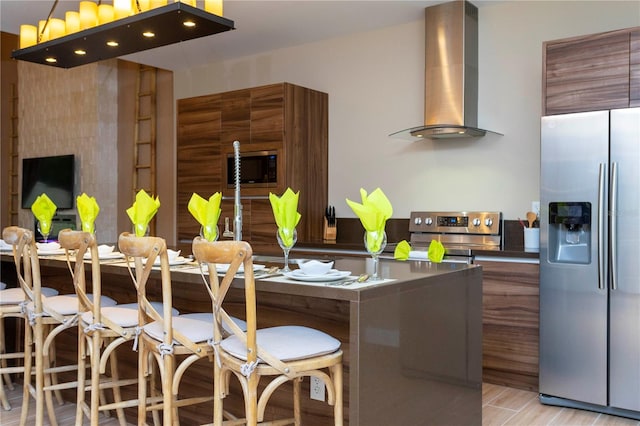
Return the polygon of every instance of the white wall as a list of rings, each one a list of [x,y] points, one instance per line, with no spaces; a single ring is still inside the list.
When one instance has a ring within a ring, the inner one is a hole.
[[[507,220],[523,217],[532,200],[539,200],[539,123],[541,107],[541,66],[543,41],[636,26],[640,26],[640,1],[510,1],[481,3],[479,30],[479,127],[500,132],[505,136],[488,135],[481,139],[409,142],[388,137],[389,133],[422,124],[424,108],[424,20],[384,29],[217,63],[195,69],[176,71],[174,92],[177,99],[285,81],[323,91],[329,93],[329,204],[335,205],[338,217],[354,217],[344,198],[358,199],[361,186],[369,191],[381,187],[394,205],[394,218],[407,218],[411,210],[499,210]]]

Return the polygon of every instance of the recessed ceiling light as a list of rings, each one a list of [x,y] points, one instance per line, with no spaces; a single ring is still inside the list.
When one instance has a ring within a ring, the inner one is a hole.
[[[145,31],[144,33],[143,31],[143,36],[149,38],[155,37],[155,33],[154,33],[151,31]]]
[[[116,41],[108,41],[106,44],[111,47],[116,47],[120,44]]]
[[[85,50],[81,49],[78,49],[74,50],[74,53],[78,55],[86,55],[87,52]]]
[[[57,61],[57,59],[53,57],[48,57],[44,59],[46,60],[45,61],[49,63],[56,63]]]
[[[196,23],[192,21],[188,20],[189,21],[184,21],[183,24],[186,27],[191,28],[196,26]]]

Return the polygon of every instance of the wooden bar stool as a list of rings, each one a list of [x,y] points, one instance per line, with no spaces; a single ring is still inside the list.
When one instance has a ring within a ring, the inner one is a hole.
[[[100,303],[102,291],[98,246],[94,234],[66,229],[59,232],[59,243],[66,251],[75,250],[75,263],[73,270],[69,262],[69,268],[72,272],[74,286],[82,314],[78,323],[78,385],[76,415],[76,425],[82,425],[86,414],[93,426],[99,422],[99,413],[103,411],[116,410],[118,420],[121,426],[127,425],[124,408],[138,406],[137,398],[123,401],[121,394],[121,387],[137,385],[137,377],[122,380],[118,370],[117,349],[135,338],[138,321],[137,304],[118,305],[102,307]],[[91,264],[91,299],[87,293],[85,269],[85,256],[90,252]],[[113,403],[106,403],[104,396],[104,389],[112,389]],[[90,364],[90,378],[88,386],[81,386],[85,383],[87,356]],[[90,404],[85,403],[86,391],[90,391]],[[107,363],[110,367],[110,376],[105,375]]]
[[[12,391],[14,388],[11,374],[19,374],[24,372],[24,351],[19,340],[20,331],[24,329],[24,303],[26,299],[26,295],[21,286],[13,288],[7,288],[5,283],[0,283],[0,401],[4,410],[10,410],[11,406],[7,398],[5,390],[5,385]],[[16,338],[13,352],[7,352],[5,324],[5,318],[15,318],[18,322],[16,325]],[[41,292],[44,297],[54,296],[58,294],[57,290],[50,288],[42,287]]]
[[[25,312],[27,319],[25,330],[24,380],[22,409],[20,425],[26,424],[30,398],[34,398],[36,402],[35,425],[43,425],[45,402],[51,426],[57,426],[53,404],[53,392],[77,387],[77,381],[58,383],[56,373],[73,371],[77,371],[77,364],[56,366],[51,362],[55,358],[54,343],[57,336],[64,331],[76,326],[80,313],[77,295],[59,295],[48,297],[42,295],[40,268],[36,245],[31,231],[14,226],[3,229],[3,239],[14,246],[14,259],[18,279],[28,299]],[[117,303],[112,299],[101,295],[101,306],[112,306]],[[32,384],[32,355],[35,363],[35,384]],[[60,404],[62,399],[57,394]]]
[[[209,242],[197,236],[193,241],[192,252],[199,264],[208,266],[208,280],[203,273],[202,277],[210,292],[214,314],[214,343],[216,360],[214,370],[214,425],[223,425],[223,401],[228,392],[230,374],[234,374],[240,383],[244,394],[246,425],[253,426],[264,420],[265,409],[270,397],[279,386],[289,381],[293,381],[293,418],[274,421],[266,424],[290,424],[301,425],[300,400],[301,381],[305,376],[316,377],[324,382],[328,395],[328,403],[334,406],[334,425],[343,425],[342,355],[340,341],[321,331],[301,326],[285,326],[257,329],[255,287],[251,246],[245,241]],[[223,308],[223,303],[236,274],[243,265],[247,330],[241,330]],[[229,264],[228,269],[220,283],[215,264]],[[258,396],[258,383],[265,377],[270,379]],[[224,338],[224,329],[232,330],[232,335]]]
[[[209,343],[213,337],[213,313],[184,314],[175,317],[171,316],[172,302],[171,279],[166,243],[164,239],[155,237],[137,237],[132,234],[124,233],[119,236],[119,251],[133,259],[134,268],[129,267],[133,282],[137,291],[140,318],[138,342],[139,357],[138,362],[138,399],[148,403],[139,405],[138,418],[138,425],[146,424],[146,411],[163,409],[163,425],[179,424],[178,407],[211,401],[213,397],[210,393],[206,395],[179,399],[178,393],[181,380],[186,370],[197,361],[206,357],[212,360],[214,350]],[[164,313],[160,314],[147,298],[147,284],[156,259],[160,259],[160,270]],[[152,359],[155,359],[161,378],[163,397],[159,404],[150,404],[147,395],[147,382],[152,365]]]

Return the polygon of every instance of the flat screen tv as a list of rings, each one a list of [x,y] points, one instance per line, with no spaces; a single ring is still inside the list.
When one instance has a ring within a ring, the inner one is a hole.
[[[74,159],[74,155],[64,155],[60,156],[56,156],[32,158],[24,158],[22,166],[22,181],[21,204],[22,208],[30,208],[33,203],[38,196],[44,193],[55,203],[58,209],[72,209],[74,206],[74,178],[75,174]]]

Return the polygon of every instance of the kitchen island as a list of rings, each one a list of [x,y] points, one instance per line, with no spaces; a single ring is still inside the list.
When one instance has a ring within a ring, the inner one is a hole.
[[[341,341],[344,354],[345,425],[422,425],[481,424],[482,341],[482,270],[475,265],[382,260],[380,266],[383,282],[330,287],[324,283],[297,282],[278,276],[263,276],[256,280],[259,327],[287,324],[312,326],[331,334]],[[183,313],[210,310],[211,304],[198,272],[190,264],[172,267],[174,306]],[[123,303],[134,301],[135,295],[127,268],[121,263],[105,263],[101,268],[103,275],[103,293]],[[66,292],[72,292],[68,269],[61,258],[42,258],[43,282]],[[210,363],[204,359],[200,367],[188,372],[181,390],[185,394],[206,392],[212,388]],[[303,398],[303,421],[305,425],[332,425],[332,411],[326,403]],[[269,419],[289,415],[291,408],[291,390],[286,387],[273,396],[265,414]],[[335,269],[351,271],[353,277],[371,270],[372,260],[365,258],[336,258]],[[243,297],[242,280],[236,280],[229,296],[226,307],[231,314],[243,316]],[[201,407],[179,410],[184,423],[209,422],[211,410]],[[232,412],[241,413],[241,393],[233,389],[224,404]],[[133,374],[136,358],[133,353],[120,357],[126,374]],[[159,299],[159,271],[150,282],[152,293]],[[9,256],[3,255],[3,281],[12,267]],[[255,264],[271,264],[276,258],[256,256]],[[308,396],[309,384],[306,380],[302,388]],[[72,357],[63,351],[60,357]],[[69,333],[69,344],[75,338]],[[66,398],[74,400],[71,392]]]

